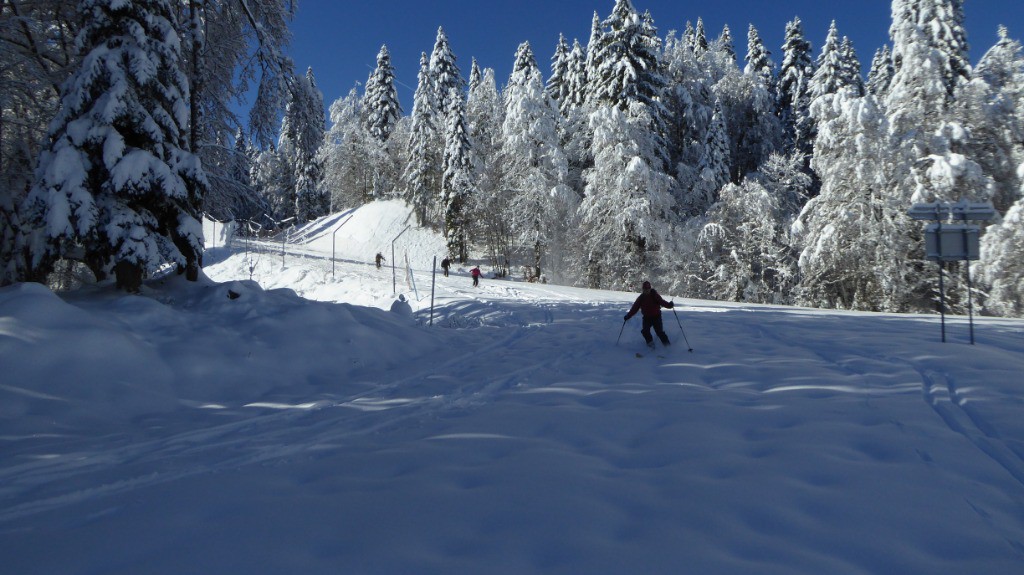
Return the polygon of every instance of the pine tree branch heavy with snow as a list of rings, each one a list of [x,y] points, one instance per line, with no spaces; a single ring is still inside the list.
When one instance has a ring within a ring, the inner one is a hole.
[[[100,280],[113,269],[120,288],[138,292],[143,275],[170,261],[188,272],[189,279],[196,279],[203,246],[201,229],[197,217],[207,183],[199,161],[188,149],[189,87],[182,69],[174,13],[168,0],[144,0],[128,3],[115,0],[83,0],[79,7],[86,21],[77,41],[83,55],[81,63],[62,89],[61,109],[51,125],[50,146],[40,160],[37,182],[26,201],[24,247],[31,255],[28,277],[42,281],[60,257],[85,262]]]

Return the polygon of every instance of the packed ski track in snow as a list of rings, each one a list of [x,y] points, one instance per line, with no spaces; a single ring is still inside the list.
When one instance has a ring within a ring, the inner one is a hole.
[[[0,289],[0,406],[0,563],[5,573],[715,573],[1017,573],[1024,567],[1024,321],[975,317],[977,345],[967,344],[967,318],[948,318],[949,343],[940,343],[938,317],[843,312],[699,301],[663,293],[678,304],[662,316],[673,345],[649,353],[639,334],[640,320],[621,321],[636,295],[485,277],[474,289],[465,264],[433,275],[433,256],[442,257],[443,239],[409,226],[407,212],[385,202],[320,221],[282,240],[213,242],[199,286],[172,276],[148,281],[143,296],[124,296],[103,285],[58,297],[41,287],[26,285]],[[400,293],[413,312],[389,311]],[[388,259],[380,270],[372,263],[378,251]]]

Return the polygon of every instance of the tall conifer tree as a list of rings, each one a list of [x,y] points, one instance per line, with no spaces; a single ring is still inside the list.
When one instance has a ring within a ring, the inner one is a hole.
[[[745,58],[746,64],[743,73],[756,77],[763,87],[768,90],[774,90],[774,70],[775,66],[771,58],[771,53],[764,45],[756,28],[751,24],[748,30],[748,44],[747,53]]]
[[[77,41],[83,59],[63,87],[59,113],[50,126],[50,145],[40,159],[37,182],[26,201],[24,247],[30,255],[28,278],[43,281],[59,257],[84,261],[100,280],[113,268],[120,288],[138,292],[143,275],[168,261],[177,263],[192,281],[197,278],[203,246],[199,216],[200,204],[207,182],[198,158],[189,150],[188,129],[189,84],[182,68],[175,13],[168,0],[140,0],[132,3],[113,0],[82,0],[78,6],[85,22]]]
[[[381,143],[387,142],[397,123],[401,117],[402,111],[395,86],[395,74],[389,51],[385,45],[381,47],[377,57],[377,63],[376,67],[367,80],[364,98],[364,110],[366,127],[369,133]]]
[[[866,90],[881,100],[884,100],[892,81],[893,76],[895,72],[892,60],[892,54],[887,44],[875,52],[869,72]]]
[[[534,277],[540,276],[545,258],[559,233],[558,226],[565,226],[565,206],[571,196],[565,183],[568,169],[566,158],[560,144],[558,127],[560,118],[556,102],[545,93],[540,72],[529,44],[524,43],[519,46],[505,93],[505,115],[502,131],[501,161],[503,168],[501,188],[509,194],[508,218],[515,236],[522,247],[530,252],[529,266]]]
[[[312,68],[308,68],[305,77],[297,78],[293,86],[293,95],[285,114],[288,118],[286,138],[292,149],[295,174],[295,193],[297,222],[303,223],[328,214],[330,206],[330,198],[322,186],[323,174],[322,160],[318,155],[324,140],[325,126],[325,117],[323,97],[317,86]]]
[[[427,55],[424,52],[421,56],[418,85],[414,97],[411,133],[409,142],[408,161],[404,175],[405,198],[413,206],[420,224],[427,224],[431,215],[430,210],[440,189],[440,170],[441,158],[439,124],[444,119],[438,116],[439,107],[435,98],[436,93]]]
[[[449,115],[457,108],[464,109],[465,90],[466,86],[456,62],[456,58],[453,52],[446,34],[443,29],[439,26],[434,47],[429,62],[429,66],[432,90],[440,125],[444,125]],[[454,102],[462,99],[461,103]]]
[[[444,217],[444,234],[447,241],[449,256],[462,263],[467,261],[469,253],[468,222],[471,198],[474,190],[471,160],[471,144],[466,125],[463,100],[459,97],[452,100],[455,104],[446,126],[442,171],[442,206]]]
[[[783,48],[784,58],[779,74],[778,87],[779,113],[784,127],[789,149],[809,156],[813,142],[813,128],[809,113],[810,99],[810,82],[814,72],[814,65],[811,56],[811,43],[805,39],[800,19],[796,18],[787,24]]]

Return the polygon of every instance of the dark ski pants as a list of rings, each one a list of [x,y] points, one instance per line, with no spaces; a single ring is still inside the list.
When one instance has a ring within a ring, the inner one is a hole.
[[[669,339],[663,328],[662,317],[659,315],[651,317],[646,316],[642,317],[642,326],[641,333],[648,345],[653,345],[653,337],[651,334],[652,327],[664,346],[670,345]]]

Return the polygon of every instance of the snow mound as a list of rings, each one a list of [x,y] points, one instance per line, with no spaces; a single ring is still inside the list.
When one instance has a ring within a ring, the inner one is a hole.
[[[413,209],[404,201],[390,200],[373,202],[358,208],[318,219],[291,232],[289,241],[322,253],[336,253],[338,258],[356,261],[373,261],[376,254],[381,253],[389,263],[393,256],[398,258],[398,265],[403,266],[407,258],[413,267],[431,267],[434,255],[440,261],[448,251],[443,235],[428,228],[419,228]]]

